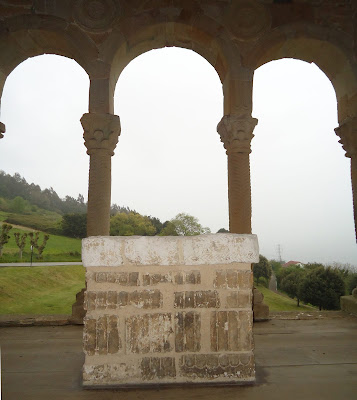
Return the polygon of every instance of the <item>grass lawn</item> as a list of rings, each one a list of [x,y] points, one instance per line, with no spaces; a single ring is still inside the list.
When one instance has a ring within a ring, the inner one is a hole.
[[[75,296],[85,285],[85,269],[81,266],[52,266],[50,267],[12,267],[0,268],[0,314],[71,314],[71,307],[75,300]]]
[[[270,311],[313,311],[318,309],[316,307],[300,304],[299,308],[297,305],[297,301],[286,296],[278,293],[276,293],[261,285],[258,285],[257,288],[263,293],[264,297],[264,301],[269,307]]]

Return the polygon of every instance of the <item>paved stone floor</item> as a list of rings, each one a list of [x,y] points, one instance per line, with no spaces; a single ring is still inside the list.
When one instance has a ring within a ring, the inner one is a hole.
[[[60,400],[75,399],[98,400],[121,399],[130,400],[173,399],[226,399],[260,399],[264,400],[277,399],[321,399],[348,400],[357,398],[357,318],[346,315],[345,317],[301,320],[274,320],[255,324],[254,330],[256,353],[257,382],[255,386],[245,387],[197,387],[159,388],[135,390],[105,390],[97,391],[81,389],[81,369],[83,362],[83,355],[81,350],[82,326],[60,326],[6,327],[0,328],[0,342],[2,349],[2,400]]]

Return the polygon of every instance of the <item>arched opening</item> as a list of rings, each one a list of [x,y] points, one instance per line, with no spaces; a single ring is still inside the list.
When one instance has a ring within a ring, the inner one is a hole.
[[[214,232],[223,227],[228,227],[227,194],[227,162],[225,152],[216,130],[216,126],[222,116],[223,105],[222,86],[216,71],[206,60],[194,52],[179,48],[166,48],[148,52],[134,59],[125,69],[119,79],[115,94],[115,113],[121,117],[121,134],[113,161],[112,202],[128,206],[143,214],[155,216],[164,221],[172,218],[178,213],[184,211],[196,217]]]
[[[88,109],[89,78],[85,71],[73,60],[58,55],[43,55],[26,60],[11,72],[6,81],[2,98],[1,121],[6,124],[6,133],[0,144],[1,169],[8,175],[20,174],[30,184],[39,185],[42,190],[52,188],[62,200],[67,196],[77,199],[79,193],[87,197],[88,165],[88,158],[83,142],[83,130],[80,123],[80,118]],[[84,285],[84,272],[82,267],[71,267],[77,270],[71,274],[60,267],[40,267],[35,271],[28,269],[16,272],[16,268],[10,268],[1,275],[5,279],[10,270],[19,274],[17,289],[9,294],[2,304],[2,314],[5,310],[9,313],[56,314],[70,314],[75,295]],[[80,261],[80,240],[56,236],[61,234],[57,221],[61,221],[61,210],[55,212],[52,207],[42,207],[26,199],[27,205],[23,213],[24,223],[19,222],[9,233],[11,237],[8,244],[4,246],[4,252],[8,252],[12,262],[30,263],[30,238],[27,237],[22,259],[18,258],[18,249],[15,244],[13,232],[28,233],[32,230],[44,231],[45,227],[39,217],[46,217],[54,224],[45,228],[54,228],[51,232],[46,229],[50,237],[43,254],[43,260],[38,260],[34,251],[33,262],[46,261]],[[22,291],[22,295],[17,302],[16,290]],[[45,234],[40,233],[40,245]],[[5,217],[2,211],[0,222]],[[38,195],[38,189],[32,191]],[[9,213],[15,214],[10,208]],[[26,303],[25,309],[20,308]],[[65,274],[67,279],[61,279]],[[33,189],[31,186],[27,194]],[[73,260],[71,256],[78,257]]]
[[[335,262],[355,264],[356,247],[354,235],[350,165],[350,160],[344,157],[344,152],[334,131],[338,125],[336,95],[330,80],[316,65],[293,59],[285,59],[267,63],[256,70],[254,77],[254,109],[253,114],[259,121],[252,144],[251,164],[252,178],[253,232],[258,234],[261,253],[270,258],[278,258],[277,245],[281,245],[284,259],[289,260],[330,263]]]
[[[54,187],[60,196],[86,194],[87,190],[88,161],[83,144],[83,130],[80,123],[80,118],[88,109],[88,95],[89,81],[88,76],[82,68],[74,61],[65,57],[54,55],[43,55],[28,59],[19,65],[7,78],[2,98],[1,118],[6,126],[6,137],[2,140],[0,150],[3,169],[12,174],[16,172],[43,187]]]

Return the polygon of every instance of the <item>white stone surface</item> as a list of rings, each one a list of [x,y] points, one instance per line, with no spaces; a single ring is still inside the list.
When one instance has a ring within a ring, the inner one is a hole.
[[[254,263],[259,261],[259,254],[258,241],[256,235],[225,234],[211,234],[206,235],[179,237],[152,237],[148,236],[142,237],[135,236],[127,237],[90,237],[82,240],[82,259],[84,267],[113,267],[125,265],[209,265],[237,263]]]
[[[179,265],[179,242],[175,239],[178,237],[154,237],[142,236],[140,237],[126,237],[124,240],[125,248],[124,252],[126,260],[128,263],[136,265]]]
[[[87,238],[82,240],[82,262],[84,267],[99,266],[107,267],[114,266],[120,266],[124,264],[122,254],[124,239],[123,237],[114,237],[98,236]]]

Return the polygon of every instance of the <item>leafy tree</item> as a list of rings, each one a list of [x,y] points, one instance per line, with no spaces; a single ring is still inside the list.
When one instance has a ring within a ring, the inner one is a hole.
[[[351,295],[352,294],[352,290],[356,287],[357,287],[357,273],[350,273],[346,280],[347,291],[347,295]]]
[[[149,219],[152,224],[155,228],[155,235],[157,235],[162,231],[163,227],[163,226],[162,222],[158,218],[150,216],[148,216]]]
[[[173,235],[169,233],[169,231],[176,234],[174,235],[183,236],[191,236],[210,233],[210,229],[207,227],[203,227],[199,222],[197,218],[188,214],[184,213],[178,213],[176,217],[170,220],[171,225],[168,224],[162,231],[162,236]],[[172,224],[174,226],[174,233],[173,229]]]
[[[314,262],[315,263],[311,263],[305,264],[304,268],[309,271],[317,268],[322,268],[320,267],[324,268],[324,265],[323,264]]]
[[[269,260],[271,266],[273,271],[275,274],[276,275],[278,274],[282,267],[282,262],[275,260]]]
[[[11,210],[16,213],[23,213],[28,205],[28,202],[20,196],[16,196],[11,202]]]
[[[119,213],[112,217],[110,223],[110,235],[115,236],[127,236],[136,235],[147,236],[151,236],[155,235],[156,230],[148,217],[134,212],[127,213]]]
[[[259,255],[259,262],[254,264],[253,265],[253,274],[256,281],[258,285],[260,278],[265,278],[268,285],[271,276],[272,274],[272,269],[270,264],[266,257]]]
[[[42,244],[39,244],[39,238],[40,232],[31,232],[29,233],[30,241],[30,245],[37,249],[38,254],[38,258],[40,259],[42,258],[42,254],[45,248],[47,241],[49,240],[50,236],[47,234],[44,235]]]
[[[300,287],[300,292],[301,300],[319,307],[319,310],[324,309],[328,310],[339,309],[340,301],[340,296],[343,296],[345,292],[345,284],[340,274],[330,267],[325,268],[322,266],[310,269],[305,276]]]
[[[166,221],[163,225],[163,229],[161,231],[159,235],[162,236],[178,236],[175,225],[170,221]]]
[[[12,225],[11,225],[4,223],[2,226],[0,234],[0,256],[2,256],[3,250],[3,246],[7,243],[10,238],[10,237],[8,234],[11,229],[12,229]]]
[[[281,287],[281,281],[289,274],[294,270],[300,267],[291,266],[289,267],[280,268],[276,274],[277,282],[277,286],[279,290]]]
[[[22,235],[18,232],[14,234],[16,244],[19,248],[19,258],[22,259],[23,251],[26,244],[27,234],[27,233],[22,234]]]
[[[65,214],[62,218],[61,226],[62,230],[62,233],[66,236],[77,238],[82,238],[86,237],[87,214],[71,213],[73,214]]]
[[[302,283],[303,278],[306,273],[303,268],[291,268],[289,272],[281,281],[280,285],[280,289],[287,293],[289,297],[298,299],[297,300],[297,306],[301,305],[300,304],[300,287]]]
[[[217,232],[218,233],[229,233],[229,231],[228,230],[224,228],[220,228]]]

